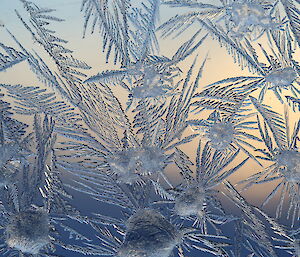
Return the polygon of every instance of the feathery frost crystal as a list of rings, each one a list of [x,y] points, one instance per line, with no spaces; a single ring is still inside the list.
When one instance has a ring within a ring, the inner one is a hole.
[[[47,3],[60,11],[62,17],[56,17],[55,10],[42,5],[40,0],[1,1],[0,17],[0,71],[0,255],[6,257],[57,257],[61,256],[146,257],[245,257],[300,257],[299,227],[300,221],[300,58],[300,0],[81,0],[81,8],[77,2],[52,1]],[[76,38],[76,48],[71,50],[67,38]],[[76,29],[81,22],[83,29],[83,39]],[[72,28],[67,34],[59,28],[64,25]],[[81,10],[84,20],[77,18]]]

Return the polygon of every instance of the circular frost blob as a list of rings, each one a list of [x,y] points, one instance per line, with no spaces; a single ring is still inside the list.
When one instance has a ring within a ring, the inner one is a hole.
[[[196,186],[186,189],[183,193],[182,191],[181,195],[176,198],[174,207],[175,213],[182,217],[186,217],[194,215],[199,215],[203,212],[205,204],[205,191],[202,187]]]
[[[225,149],[232,143],[234,135],[234,127],[229,123],[216,123],[209,129],[208,133],[208,137],[210,140],[212,147],[217,150],[223,150]]]
[[[145,209],[138,211],[127,220],[126,227],[127,227],[124,241],[118,252],[118,257],[169,257],[171,254],[174,248],[178,243],[178,234],[176,228],[165,218],[159,213],[153,210],[149,209]]]
[[[38,210],[25,210],[27,211],[22,211],[10,217],[9,223],[5,230],[5,234],[6,242],[9,247],[20,251],[24,253],[33,254],[38,254],[40,250],[46,246],[49,242],[49,224],[48,215],[44,211]]]
[[[260,25],[267,20],[270,21],[270,20],[263,7],[259,5],[251,3],[245,2],[243,3],[236,3],[232,4],[230,8],[226,11],[229,13],[230,17],[230,21],[232,21],[238,29],[245,32],[249,31],[249,27],[254,26]]]
[[[139,180],[139,175],[137,174],[138,170],[137,161],[138,157],[135,148],[131,148],[124,150],[115,152],[115,153],[107,158],[107,161],[110,167],[110,169],[113,173],[117,175],[117,180],[119,183],[132,184],[133,184]]]
[[[279,69],[271,72],[271,73],[266,76],[266,82],[268,82],[274,85],[274,86],[283,87],[289,86],[291,84],[297,79],[297,75],[296,71],[292,68],[291,67],[287,67],[285,68]]]
[[[280,168],[281,173],[282,173],[287,180],[287,181],[299,183],[300,181],[300,153],[296,151],[292,150],[283,150],[276,155],[276,160],[277,164]]]

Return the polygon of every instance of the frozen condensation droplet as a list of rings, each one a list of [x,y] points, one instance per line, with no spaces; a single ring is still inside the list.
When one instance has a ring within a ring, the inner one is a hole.
[[[38,210],[26,210],[13,215],[10,218],[9,223],[5,229],[5,234],[6,242],[9,247],[20,251],[24,253],[33,254],[38,254],[40,250],[44,248],[50,241],[49,236],[49,224],[48,215],[44,211]]]
[[[174,248],[179,242],[180,234],[174,226],[164,217],[159,213],[153,210],[149,209],[138,210],[134,215],[132,215],[129,219],[126,224],[126,232],[124,241],[121,247],[118,252],[118,257],[169,257],[171,254]]]
[[[204,212],[205,202],[205,191],[203,187],[199,186],[195,185],[197,186],[192,186],[186,189],[181,195],[176,198],[174,207],[175,211],[179,216],[186,217],[193,215],[197,215],[202,216],[203,210]]]

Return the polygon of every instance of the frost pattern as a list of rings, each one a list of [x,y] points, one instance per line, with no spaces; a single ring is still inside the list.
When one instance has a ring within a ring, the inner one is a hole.
[[[53,28],[65,20],[55,16],[55,10],[41,6],[36,2],[20,0],[24,10],[16,10],[13,14],[34,42],[33,49],[28,49],[14,33],[14,28],[0,21],[0,28],[7,37],[0,45],[0,73],[13,72],[21,65],[27,65],[39,82],[35,85],[22,85],[0,81],[0,255],[10,257],[28,257],[81,256],[149,257],[194,256],[253,257],[300,256],[299,233],[300,209],[300,154],[299,150],[300,68],[297,52],[300,46],[300,2],[296,0],[265,1],[247,0],[206,1],[190,0],[110,0],[82,0],[81,10],[83,14],[83,38],[96,36],[102,48],[101,58],[111,67],[98,67],[93,76],[89,63],[76,58],[77,52],[68,48],[68,42]],[[204,56],[202,50],[209,45],[214,40],[224,49],[243,72],[205,85],[202,81],[211,60],[209,54]],[[256,190],[261,185],[271,187],[259,207],[255,206],[246,193]],[[172,35],[170,42],[177,46],[171,56],[161,50],[161,42]],[[165,8],[171,8],[173,17],[165,21],[161,11]],[[91,206],[78,206],[76,196],[90,202]],[[268,209],[273,201],[275,211],[271,216]],[[192,35],[181,41],[188,30],[193,31]],[[245,169],[253,169],[252,175],[244,174]],[[96,211],[89,212],[88,207],[96,207]]]

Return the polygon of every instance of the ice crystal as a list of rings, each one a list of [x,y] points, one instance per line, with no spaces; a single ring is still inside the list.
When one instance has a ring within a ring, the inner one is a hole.
[[[26,56],[21,52],[16,51],[14,48],[10,47],[7,46],[1,43],[0,42],[0,47],[7,53],[5,54],[0,52],[0,72],[5,70],[22,61],[26,59]]]
[[[183,248],[184,249],[194,248],[218,255],[225,256],[222,247],[224,245],[213,241],[213,238],[223,239],[225,238],[216,236],[199,234],[196,230],[189,228],[182,228],[167,219],[168,218],[152,208],[147,208],[145,209],[138,209],[126,220],[124,224],[118,220],[100,215],[98,220],[92,222],[108,224],[112,226],[117,222],[119,225],[117,229],[119,233],[123,235],[123,239],[116,238],[108,229],[105,230],[101,228],[94,226],[100,234],[99,238],[104,247],[94,245],[90,245],[90,253],[99,253],[119,257],[155,257],[153,256],[170,257],[177,248],[180,255],[185,257]],[[198,248],[196,241],[205,245],[206,246]]]
[[[204,138],[207,138],[211,145],[214,149],[222,152],[235,150],[240,149],[246,153],[251,158],[259,163],[253,155],[242,145],[252,146],[244,142],[248,139],[260,141],[262,140],[256,136],[245,131],[247,129],[251,130],[255,129],[254,124],[255,126],[255,121],[247,121],[248,118],[252,116],[252,114],[244,115],[238,113],[237,111],[235,115],[225,117],[221,116],[219,112],[214,111],[207,120],[192,120],[188,123],[193,126],[197,132],[198,128],[199,130],[204,132],[202,134]],[[239,129],[243,127],[243,131]],[[242,112],[243,108],[239,110]]]
[[[283,179],[278,184],[265,200],[263,205],[267,204],[282,187],[280,194],[280,201],[277,206],[276,217],[280,217],[282,214],[282,209],[284,198],[288,195],[290,198],[287,218],[288,217],[292,219],[292,224],[299,219],[299,153],[295,143],[298,136],[300,125],[299,127],[300,121],[298,120],[293,129],[292,135],[290,132],[290,127],[287,110],[285,110],[285,119],[283,119],[281,115],[271,110],[267,106],[254,102],[261,115],[265,118],[264,123],[259,122],[259,127],[261,135],[267,149],[258,149],[261,155],[257,157],[274,162],[269,166],[265,167],[263,171],[253,175],[244,181],[248,183],[248,187],[254,183],[265,183],[268,181]],[[274,138],[276,146],[272,142],[267,124]]]
[[[281,224],[276,220],[272,218],[265,213],[260,210],[258,211],[261,213],[271,226],[276,236],[273,238],[274,242],[274,245],[276,249],[281,249],[285,252],[295,257],[299,255],[299,241],[298,237],[299,233],[299,229],[297,230],[293,230],[288,228]]]
[[[239,32],[245,32],[243,33],[250,31],[252,26],[255,26],[263,24],[267,22],[269,22],[270,18],[267,14],[266,10],[260,5],[254,2],[242,1],[244,2],[233,2],[227,9],[227,15],[229,15],[229,20],[234,23],[235,29]]]
[[[300,183],[300,153],[294,150],[281,150],[275,157],[276,162],[279,167],[280,171],[284,176],[288,182]]]
[[[110,167],[111,171],[117,175],[118,182],[119,181],[125,183],[131,184],[137,182],[137,181],[139,177],[137,168],[138,164],[138,158],[134,149],[127,149],[127,150],[115,153],[114,154],[113,156],[109,157],[108,155],[107,160],[107,161]]]
[[[184,180],[184,183],[169,190],[169,195],[165,198],[169,199],[157,202],[160,203],[170,203],[174,204],[172,212],[184,221],[193,220],[193,226],[197,227],[205,234],[209,234],[211,227],[215,232],[220,233],[220,231],[217,226],[222,225],[231,221],[235,220],[234,216],[226,214],[216,196],[218,192],[217,188],[221,181],[232,174],[245,164],[247,159],[238,164],[235,168],[226,170],[226,167],[234,160],[239,151],[223,156],[219,151],[213,150],[207,142],[203,148],[200,142],[197,150],[195,178],[192,175],[188,166],[180,166]],[[217,160],[217,164],[213,163]]]
[[[208,137],[212,145],[212,147],[218,150],[224,150],[229,147],[230,144],[232,143],[234,134],[234,128],[232,124],[224,123],[216,123],[208,129]]]
[[[77,239],[88,241],[90,240],[62,222],[66,219],[58,216],[73,217],[78,216],[78,212],[68,204],[64,198],[70,197],[63,189],[59,179],[53,170],[48,167],[45,172],[45,184],[43,188],[39,188],[35,185],[42,183],[36,173],[32,173],[28,162],[22,170],[22,175],[31,174],[31,178],[25,178],[22,182],[22,187],[15,182],[14,186],[8,188],[8,194],[3,194],[3,198],[7,203],[2,210],[0,222],[2,226],[3,234],[2,238],[4,242],[1,246],[1,252],[18,256],[50,256],[55,250],[55,244],[67,249],[71,249],[78,252],[83,252],[83,248],[79,246],[68,244],[60,241],[58,237],[59,226],[70,233],[70,238],[75,235]],[[44,199],[43,206],[39,207],[33,204],[39,196],[36,192],[40,191],[41,195]],[[38,169],[33,169],[33,172],[38,172]]]
[[[271,256],[277,256],[272,246],[271,238],[268,234],[267,229],[262,219],[259,214],[265,215],[261,210],[254,206],[248,203],[244,197],[240,195],[234,187],[227,181],[223,182],[230,194],[228,196],[235,205],[239,207],[241,214],[237,222],[236,227],[236,231],[235,248],[237,252],[237,256],[240,256],[241,252],[238,250],[240,246],[239,244],[244,244],[245,248],[254,256],[260,256],[264,257]]]
[[[141,210],[137,212],[128,219],[126,223],[126,231],[124,240],[121,247],[118,251],[117,256],[124,257],[136,257],[140,256],[149,257],[168,257],[172,252],[174,248],[180,241],[180,234],[175,227],[160,214],[155,211],[150,209],[149,210]]]
[[[295,97],[299,94],[299,90],[297,87],[299,76],[297,70],[298,69],[293,60],[283,61],[281,63],[277,63],[281,56],[277,56],[277,60],[270,61],[270,66],[269,71],[265,74],[263,82],[263,87],[260,94],[260,99],[262,100],[264,96],[267,89],[271,89],[275,94],[278,99],[283,102],[281,95],[283,89],[284,90],[290,89]],[[265,54],[269,60],[271,60],[273,56],[269,56],[265,51]],[[291,67],[290,64],[295,64]]]
[[[251,43],[266,35],[271,44],[275,44],[281,53],[289,54],[289,59],[295,48],[290,43],[293,38],[292,33],[297,42],[299,35],[299,25],[295,18],[299,13],[298,5],[291,1],[280,1],[284,8],[280,6],[279,2],[269,1],[247,1],[249,0],[239,1],[234,0],[228,1],[220,1],[221,5],[216,4],[204,3],[196,1],[176,1],[166,1],[164,2],[172,7],[180,7],[183,9],[194,8],[194,10],[183,14],[180,12],[159,27],[162,31],[163,35],[167,36],[175,32],[180,34],[193,25],[198,23],[205,28],[214,39],[218,40],[221,46],[226,48],[228,52],[241,67],[242,69],[248,68],[250,72],[262,75],[265,73],[260,64],[255,48]],[[289,29],[288,22],[290,25],[291,33]],[[284,16],[288,15],[288,19]]]
[[[300,253],[300,241],[296,239],[294,243],[294,248],[296,255],[299,255]]]
[[[295,81],[298,76],[294,69],[290,67],[289,67],[281,69],[277,70],[276,70],[267,75],[265,79],[266,81],[274,85],[274,86],[283,87],[289,86],[291,84]]]
[[[194,44],[200,31],[198,31],[193,37],[179,47],[175,54],[170,58],[163,56],[150,55],[149,53],[141,59],[138,60],[118,70],[110,70],[99,73],[89,78],[84,82],[100,82],[114,85],[119,83],[129,92],[127,104],[128,104],[127,108],[131,107],[132,103],[138,103],[139,101],[152,100],[156,101],[165,99],[168,97],[178,94],[178,88],[179,84],[175,80],[180,76],[181,72],[180,68],[178,67],[178,63],[183,61],[188,57],[202,44],[206,37],[201,38],[198,43]]]
[[[24,253],[34,254],[38,254],[40,250],[46,246],[50,242],[49,235],[49,224],[48,215],[44,211],[36,210],[25,210],[14,215],[10,218],[9,223],[5,229],[6,242],[9,247],[17,249]]]
[[[13,180],[17,171],[20,167],[21,162],[19,152],[19,147],[16,145],[10,144],[7,144],[0,146],[0,153],[1,157],[0,161],[0,187],[7,186],[13,183]]]
[[[235,113],[246,100],[250,94],[260,88],[259,101],[263,101],[266,94],[271,89],[280,102],[283,103],[283,91],[290,91],[294,96],[287,96],[287,98],[292,97],[292,99],[299,96],[298,79],[299,81],[298,66],[297,62],[289,56],[286,56],[282,53],[271,55],[260,45],[261,48],[269,64],[259,63],[257,57],[255,57],[256,61],[255,65],[260,74],[259,76],[241,76],[224,79],[207,86],[207,88],[201,92],[196,94],[194,98],[198,99],[194,103],[196,110],[201,109],[216,109],[223,113],[228,114]],[[251,49],[252,45],[248,41],[248,45]],[[256,54],[256,50],[252,49],[255,56]]]
[[[296,41],[298,44],[299,47],[300,45],[300,40],[299,36],[300,32],[300,26],[299,21],[297,18],[300,12],[299,6],[293,1],[289,0],[283,0],[281,2],[284,8],[286,14],[288,18],[290,26],[290,30],[291,30],[294,36]]]
[[[203,188],[199,185],[193,185],[188,188],[180,195],[176,198],[174,208],[175,213],[183,217],[187,217],[192,215],[201,217],[203,214],[204,209],[205,205],[205,200],[206,196],[204,188]]]
[[[153,147],[147,147],[138,157],[140,169],[142,170],[142,173],[149,174],[153,173],[157,173],[163,170],[165,166],[166,161],[166,157],[163,152],[159,148]]]
[[[125,257],[149,257],[194,256],[275,257],[284,252],[293,256],[300,255],[299,235],[300,203],[300,164],[299,141],[300,121],[298,115],[300,89],[298,54],[300,43],[299,0],[224,0],[218,1],[182,0],[100,0],[83,0],[81,10],[84,14],[83,25],[83,37],[87,36],[88,27],[100,33],[102,51],[99,55],[108,65],[98,67],[93,75],[89,64],[76,58],[77,53],[68,48],[67,35],[55,31],[65,19],[54,16],[54,9],[46,8],[27,0],[20,0],[24,10],[15,10],[16,19],[33,38],[33,49],[24,45],[9,22],[0,22],[1,33],[8,36],[0,41],[0,72],[7,72],[12,81],[0,82],[0,254],[4,256],[31,257],[43,257],[85,255]],[[216,56],[215,49],[204,57],[202,50],[211,47],[211,39],[216,40],[242,70],[246,68],[252,74],[242,74],[217,80],[204,79],[209,85],[200,85],[207,68],[227,73],[226,67],[219,67],[210,56]],[[256,194],[256,186],[261,184],[273,187],[259,208],[253,205],[248,194],[242,195],[241,183]],[[17,70],[25,65],[38,80],[34,85],[13,84]],[[271,218],[262,210],[273,201],[276,211]],[[166,7],[175,7],[167,20],[159,20]],[[69,190],[93,205],[89,206],[73,199]],[[196,30],[182,43],[181,38],[189,29]],[[251,175],[244,174],[242,170],[249,161]],[[169,43],[176,50],[170,55],[165,50]],[[289,107],[293,107],[295,122],[291,122]],[[279,218],[284,219],[288,226],[279,225]],[[175,36],[165,44],[162,40],[171,35]],[[89,213],[89,207],[96,207],[96,213]],[[87,49],[83,38],[81,48]],[[81,234],[75,222],[83,228]],[[195,139],[200,137],[199,144],[195,145]],[[97,242],[88,237],[97,237]],[[194,151],[196,158],[190,158]]]
[[[145,176],[158,173],[164,169],[166,158],[164,154],[160,150],[153,147],[140,148],[136,147],[137,148],[129,148],[115,153],[111,156],[107,156],[106,159],[110,167],[110,170],[117,175],[118,179],[123,182],[131,184],[137,181],[140,176]]]

